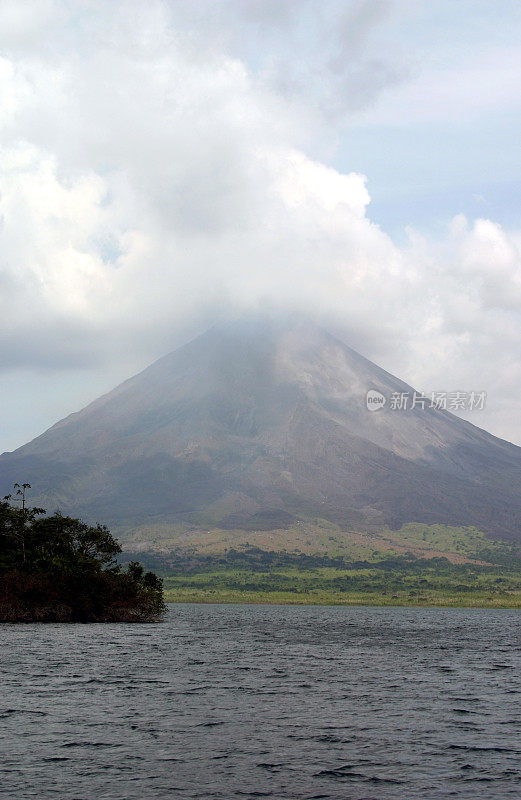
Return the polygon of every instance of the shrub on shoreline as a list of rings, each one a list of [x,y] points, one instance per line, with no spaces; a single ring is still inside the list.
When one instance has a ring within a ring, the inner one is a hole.
[[[151,572],[145,572],[139,563],[131,562],[124,571],[114,560],[121,548],[104,525],[90,526],[78,519],[64,516],[58,513],[46,517],[43,509],[25,507],[25,485],[23,489],[23,502],[20,508],[14,507],[8,495],[0,504],[0,622],[151,622],[160,620],[165,610],[161,579]]]

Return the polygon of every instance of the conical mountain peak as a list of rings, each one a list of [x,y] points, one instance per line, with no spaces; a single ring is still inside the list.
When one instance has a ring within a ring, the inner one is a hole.
[[[386,397],[413,389],[360,355],[316,322],[298,315],[248,316],[216,325],[16,451],[0,457],[0,480],[6,488],[21,475],[40,489],[39,503],[81,513],[90,519],[105,519],[130,533],[135,525],[152,521],[166,525],[212,518],[215,524],[224,524],[229,515],[277,511],[293,517],[315,515],[342,523],[356,509],[371,509],[390,524],[414,521],[478,525],[492,534],[520,538],[521,502],[521,449],[494,437],[447,412],[427,407],[402,412],[391,409],[388,402],[375,413],[368,406],[368,391]]]

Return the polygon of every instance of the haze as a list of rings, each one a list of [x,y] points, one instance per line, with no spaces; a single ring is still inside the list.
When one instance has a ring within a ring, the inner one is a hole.
[[[4,0],[0,7],[0,451],[14,448],[215,322],[266,307],[303,311],[330,323],[351,347],[423,391],[487,391],[486,408],[467,417],[497,435],[521,444],[521,329],[520,184],[521,8],[514,4],[461,0],[455,3],[309,0],[181,2]]]

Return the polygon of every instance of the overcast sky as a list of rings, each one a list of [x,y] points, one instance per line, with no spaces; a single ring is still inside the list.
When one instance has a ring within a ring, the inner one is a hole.
[[[0,0],[0,451],[15,448],[223,316],[273,304],[320,313],[343,328],[345,339],[363,354],[424,391],[488,391],[487,408],[469,419],[521,445],[521,3],[499,0],[131,0]]]

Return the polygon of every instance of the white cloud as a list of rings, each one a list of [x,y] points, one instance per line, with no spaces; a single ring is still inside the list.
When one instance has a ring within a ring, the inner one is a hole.
[[[72,19],[68,3],[35,3],[42,20],[61,20],[37,48],[30,15],[20,15],[14,46],[5,48],[0,65],[0,291],[0,349],[5,367],[25,369],[90,366],[90,377],[103,373],[104,390],[110,361],[124,362],[132,370],[171,348],[188,331],[217,315],[268,303],[307,309],[337,321],[355,348],[425,389],[488,389],[492,399],[482,423],[521,441],[518,389],[521,367],[521,265],[518,238],[491,221],[457,218],[441,240],[431,240],[411,231],[407,245],[399,248],[370,218],[370,197],[363,175],[342,174],[302,152],[302,128],[313,123],[315,109],[310,115],[246,66],[244,61],[196,36],[185,18],[178,26],[173,8],[156,0],[146,5],[132,1],[78,3]]]

